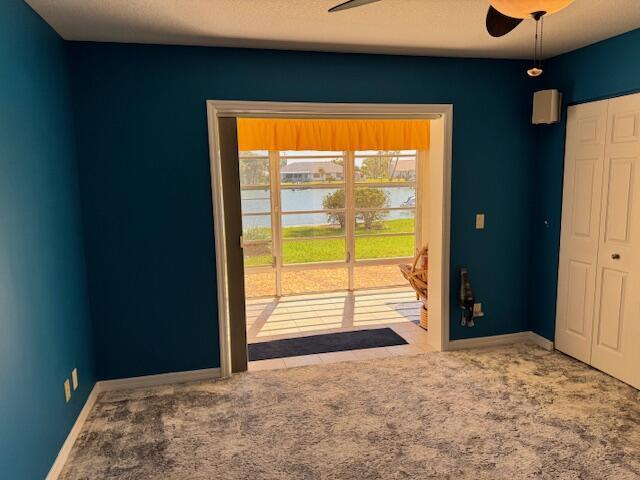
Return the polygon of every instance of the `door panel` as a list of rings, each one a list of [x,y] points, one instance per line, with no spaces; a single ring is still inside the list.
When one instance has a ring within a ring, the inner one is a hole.
[[[589,302],[589,296],[592,292],[590,285],[590,281],[593,276],[593,270],[591,264],[573,261],[569,262],[567,311],[566,315],[567,327],[567,333],[579,336],[583,340],[588,337],[588,329],[585,323],[586,316],[585,307]]]
[[[603,203],[601,223],[604,227],[601,232],[599,245],[595,325],[596,336],[594,340],[591,364],[596,367],[636,387],[640,387],[640,193],[640,95],[631,95],[610,100],[608,110],[609,115],[604,170]]]
[[[607,199],[606,222],[606,240],[610,242],[626,242],[630,239],[628,235],[629,231],[630,213],[632,188],[632,179],[634,164],[634,159],[624,158],[626,159],[612,159],[610,163],[609,172],[609,182]]]
[[[561,242],[559,265],[556,332],[556,348],[584,362],[590,362],[593,324],[593,314],[596,279],[596,263],[599,244],[600,228],[602,180],[607,114],[607,101],[569,107],[568,111]]]
[[[588,302],[588,298],[591,291],[589,287],[589,281],[593,275],[591,264],[572,261],[569,264],[569,271],[567,309],[567,332],[572,334],[577,335],[583,339],[587,338],[587,329],[585,323],[585,306]]]
[[[600,295],[599,299],[600,303],[600,318],[606,319],[606,321],[600,322],[596,339],[596,345],[607,348],[616,353],[621,354],[621,347],[620,336],[623,318],[621,305],[623,305],[626,274],[623,272],[607,269],[603,269],[602,274]]]
[[[571,228],[573,236],[582,236],[587,238],[591,238],[591,226],[593,214],[593,201],[594,175],[599,158],[592,158],[590,159],[577,159],[575,164],[574,187],[574,194],[572,222]]]
[[[611,118],[612,122],[611,141],[612,144],[631,142],[637,142],[639,134],[639,116],[638,112],[621,112],[619,113],[614,113]],[[620,103],[618,99],[611,101]]]

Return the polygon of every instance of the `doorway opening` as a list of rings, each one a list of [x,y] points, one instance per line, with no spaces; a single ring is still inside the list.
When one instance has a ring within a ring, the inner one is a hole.
[[[426,190],[421,165],[425,166],[426,151],[241,151],[239,155],[246,298],[253,298],[401,286],[407,284],[397,268],[397,263],[411,261],[416,251],[426,240],[426,229],[418,208]]]
[[[218,279],[226,279],[221,312],[221,363],[225,374],[224,364],[233,357],[233,371],[244,370],[236,365],[243,354],[239,342],[244,341],[244,357],[256,359],[255,368],[267,368],[443,349],[445,324],[442,306],[448,267],[442,256],[448,253],[448,208],[450,139],[451,106],[438,106],[439,113],[428,113],[428,106],[379,106],[312,104],[241,104],[233,102],[209,102],[216,240],[218,265]],[[400,272],[399,265],[412,263],[417,252],[430,243],[429,290],[434,299],[429,301],[430,335],[417,326],[422,305]],[[231,265],[226,256],[239,247],[241,261]],[[236,288],[242,284],[242,295],[229,291],[232,282]],[[238,228],[221,230],[220,221]],[[226,207],[235,199],[241,208]],[[234,245],[233,236],[237,231],[241,240]],[[234,220],[224,210],[235,210]],[[284,346],[282,339],[293,340]]]

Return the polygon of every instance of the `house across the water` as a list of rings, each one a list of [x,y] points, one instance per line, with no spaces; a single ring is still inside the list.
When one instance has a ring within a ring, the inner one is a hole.
[[[343,180],[343,166],[332,162],[322,161],[324,162],[293,162],[281,167],[280,171],[282,182],[289,183],[300,183],[318,181]]]

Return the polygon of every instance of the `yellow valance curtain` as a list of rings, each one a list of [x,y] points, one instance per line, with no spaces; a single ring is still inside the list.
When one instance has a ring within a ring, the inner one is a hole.
[[[239,149],[243,151],[254,150],[316,150],[321,151],[396,150],[427,150],[429,145],[429,120],[419,119],[290,119],[265,118],[237,118]]]

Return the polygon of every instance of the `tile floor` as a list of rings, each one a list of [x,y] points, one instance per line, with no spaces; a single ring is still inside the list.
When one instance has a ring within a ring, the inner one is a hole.
[[[413,322],[419,319],[420,302],[416,301],[414,292],[406,287],[393,289],[331,293],[248,300],[247,305],[247,331],[249,344],[284,338],[290,338],[317,334],[387,327],[391,328],[409,343],[405,345],[329,353],[249,362],[249,371],[256,371],[355,360],[360,360],[433,351],[428,342],[428,333]]]

